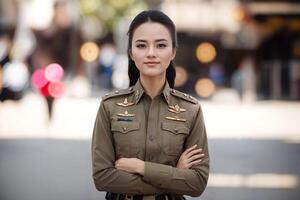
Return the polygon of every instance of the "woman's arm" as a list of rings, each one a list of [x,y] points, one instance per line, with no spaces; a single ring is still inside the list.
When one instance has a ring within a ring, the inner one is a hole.
[[[100,191],[105,191],[117,193],[136,194],[158,194],[163,193],[166,191],[153,185],[142,180],[141,176],[137,174],[134,174],[119,170],[115,168],[115,154],[112,135],[110,129],[110,119],[105,109],[104,102],[101,103],[96,119],[93,132],[92,145],[92,155],[93,177],[96,188]]]
[[[176,168],[185,169],[189,169],[194,165],[195,165],[201,162],[203,157],[206,155],[202,154],[201,155],[202,149],[196,149],[197,145],[195,145],[185,150],[181,155],[177,163],[177,164]],[[131,173],[135,173],[139,174],[143,176],[145,171],[145,163],[144,161],[137,158],[119,158],[115,163],[115,167],[118,169]]]

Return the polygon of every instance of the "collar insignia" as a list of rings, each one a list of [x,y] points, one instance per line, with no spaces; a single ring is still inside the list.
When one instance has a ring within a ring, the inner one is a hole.
[[[129,103],[126,97],[124,100],[124,102],[115,103],[119,106],[126,107],[134,105],[134,103],[130,102]]]

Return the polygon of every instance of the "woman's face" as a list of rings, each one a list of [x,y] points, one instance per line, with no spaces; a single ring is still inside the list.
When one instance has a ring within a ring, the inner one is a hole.
[[[143,24],[142,24],[135,29],[132,40],[131,49],[129,53],[132,60],[135,62],[136,66],[140,72],[140,77],[165,77],[166,70],[169,65],[171,60],[175,57],[176,49],[172,45],[172,39],[168,29],[163,25],[159,23],[153,22],[148,22]]]

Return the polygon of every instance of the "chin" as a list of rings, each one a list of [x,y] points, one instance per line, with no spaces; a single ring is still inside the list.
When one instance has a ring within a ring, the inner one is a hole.
[[[160,76],[166,73],[165,72],[165,71],[150,70],[148,70],[144,72],[141,73],[145,76],[150,77],[155,77]]]

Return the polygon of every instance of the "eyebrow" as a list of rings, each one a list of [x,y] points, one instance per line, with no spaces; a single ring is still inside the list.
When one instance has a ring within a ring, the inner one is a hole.
[[[165,41],[166,42],[169,40],[163,39],[158,39],[154,41],[156,42],[160,42]],[[139,39],[134,42],[142,42],[147,43],[147,40]]]

